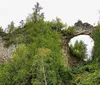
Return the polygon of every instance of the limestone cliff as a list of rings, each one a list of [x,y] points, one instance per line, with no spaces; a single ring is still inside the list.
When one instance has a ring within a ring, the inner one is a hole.
[[[10,59],[17,46],[12,44],[13,45],[8,46],[10,47],[6,47],[4,46],[5,42],[5,41],[2,40],[2,37],[0,37],[0,63],[7,62],[9,59],[9,57]]]

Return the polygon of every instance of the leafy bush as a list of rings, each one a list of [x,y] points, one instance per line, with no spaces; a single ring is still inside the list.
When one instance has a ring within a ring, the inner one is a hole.
[[[14,37],[19,36],[17,41],[19,42],[23,40],[24,37],[24,41],[22,45],[19,45],[18,49],[16,51],[12,57],[12,59],[1,67],[0,70],[0,85],[45,85],[43,84],[47,83],[47,85],[62,85],[60,81],[61,81],[61,76],[59,76],[59,70],[58,70],[60,65],[64,66],[63,62],[63,58],[62,55],[61,46],[60,35],[55,31],[49,28],[52,28],[43,21],[38,21],[35,23],[31,22],[27,24],[26,28],[22,28],[20,29],[25,29],[24,34],[26,35],[20,39],[19,37],[20,33],[19,33]],[[65,71],[63,74],[64,75]]]
[[[62,83],[65,85],[67,84],[70,85],[72,79],[72,75],[70,70],[66,69],[62,66],[59,68],[59,74],[62,80]]]
[[[53,20],[51,23],[51,28],[56,31],[58,32],[62,31],[61,30],[64,26],[65,25],[61,22],[60,18],[56,18],[56,20]]]
[[[87,65],[77,68],[78,73],[77,71],[77,73],[73,73],[73,69],[72,71],[73,79],[71,83],[73,84],[71,85],[100,85],[100,74],[99,70],[100,72],[99,63],[92,63],[89,65]]]
[[[93,30],[92,34],[93,40],[94,38],[94,42],[93,55],[93,60],[96,60],[94,61],[99,60],[100,62],[100,25],[99,25]]]
[[[63,35],[69,37],[69,38],[74,35],[75,31],[73,26],[71,27],[71,26],[66,29],[61,31]]]
[[[83,61],[86,56],[86,46],[83,41],[78,42],[77,40],[74,45],[74,47],[72,44],[69,46],[70,54],[75,57],[77,57],[75,58],[79,61]]]

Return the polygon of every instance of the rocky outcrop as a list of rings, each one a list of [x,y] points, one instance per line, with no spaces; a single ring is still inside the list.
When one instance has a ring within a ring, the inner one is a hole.
[[[91,32],[93,29],[94,28],[91,24],[87,23],[82,23],[82,21],[81,20],[77,20],[79,21],[74,24],[75,31],[79,32],[82,31],[86,31]]]
[[[69,48],[69,43],[68,45],[69,41],[69,40],[66,39],[66,35],[64,38],[64,35],[61,39],[62,43],[62,51],[63,55],[65,58],[64,57],[65,61],[65,66],[68,68],[72,66],[76,66],[77,64],[77,59],[73,56],[70,55]]]
[[[2,37],[0,37],[0,63],[7,62],[9,59],[9,57],[10,59],[13,53],[16,49],[17,46],[12,44],[13,45],[8,46],[10,47],[5,47],[4,45],[5,43],[2,39]]]

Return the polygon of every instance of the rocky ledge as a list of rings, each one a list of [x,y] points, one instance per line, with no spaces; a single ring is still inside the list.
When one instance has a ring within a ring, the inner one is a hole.
[[[16,49],[17,46],[13,44],[8,47],[5,47],[4,45],[5,43],[2,39],[2,37],[0,37],[0,63],[7,62],[11,57],[13,53]]]

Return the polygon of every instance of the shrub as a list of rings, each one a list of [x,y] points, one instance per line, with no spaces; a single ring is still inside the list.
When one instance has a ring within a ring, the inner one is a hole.
[[[71,45],[69,46],[70,54],[75,57],[77,57],[75,58],[79,61],[83,61],[86,56],[86,46],[83,41],[78,42],[77,40],[74,45],[75,46]]]
[[[94,38],[94,42],[93,55],[93,60],[99,60],[100,62],[100,25],[99,25],[93,30],[92,34],[93,40]]]
[[[62,34],[65,36],[69,37],[73,36],[75,32],[74,27],[68,27],[67,29],[63,30],[62,29]]]

